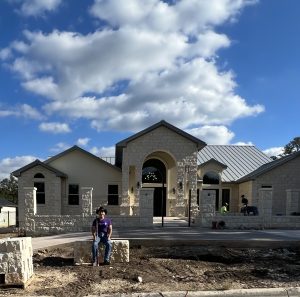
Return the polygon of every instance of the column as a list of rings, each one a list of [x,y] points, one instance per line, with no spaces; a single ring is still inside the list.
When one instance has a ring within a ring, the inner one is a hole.
[[[81,189],[81,193],[82,205],[81,203],[82,211],[82,215],[85,216],[89,216],[93,214],[92,196],[93,188],[91,187],[82,187]]]

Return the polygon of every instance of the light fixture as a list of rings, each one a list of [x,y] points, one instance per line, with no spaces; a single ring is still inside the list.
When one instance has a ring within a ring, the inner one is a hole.
[[[131,188],[131,193],[135,192],[134,191],[133,185]]]
[[[172,191],[174,195],[176,194],[176,190],[174,186],[172,190]]]
[[[179,189],[182,190],[183,188],[183,184],[181,180],[179,183]]]
[[[141,188],[140,187],[140,182],[138,180],[137,185],[137,189]]]

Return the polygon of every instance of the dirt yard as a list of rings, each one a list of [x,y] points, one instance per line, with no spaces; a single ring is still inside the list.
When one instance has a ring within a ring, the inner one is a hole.
[[[212,290],[222,290],[244,288],[256,288],[300,286],[300,250],[290,249],[242,249],[244,250],[207,247],[198,247],[188,248],[178,247],[146,248],[130,248],[130,263],[119,263],[108,266],[93,267],[89,266],[73,266],[73,252],[71,248],[47,250],[41,250],[34,255],[34,270],[35,274],[29,286],[24,290],[17,288],[0,288],[0,296],[20,294],[33,295],[76,296],[84,296],[90,294],[125,292],[129,293],[134,292]]]

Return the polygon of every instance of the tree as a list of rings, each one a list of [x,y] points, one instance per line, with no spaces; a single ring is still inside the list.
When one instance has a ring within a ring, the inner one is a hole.
[[[286,156],[284,155],[289,155],[295,152],[296,152],[300,151],[300,137],[295,137],[295,138],[286,145],[285,144],[283,155]]]
[[[6,178],[1,181],[0,182],[0,197],[3,198],[7,199],[7,200],[16,204],[17,204],[18,200],[18,184],[17,179],[12,176],[14,175],[10,175],[10,179]]]
[[[271,156],[270,158],[274,160],[276,160],[286,156],[294,153],[300,151],[300,137],[295,137],[294,139],[284,146],[283,153],[276,156]]]

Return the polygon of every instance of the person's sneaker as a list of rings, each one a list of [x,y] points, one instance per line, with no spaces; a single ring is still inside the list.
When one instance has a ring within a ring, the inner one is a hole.
[[[110,265],[110,262],[108,261],[104,261],[103,265]]]
[[[93,268],[94,267],[98,266],[98,263],[96,261],[92,263]]]

